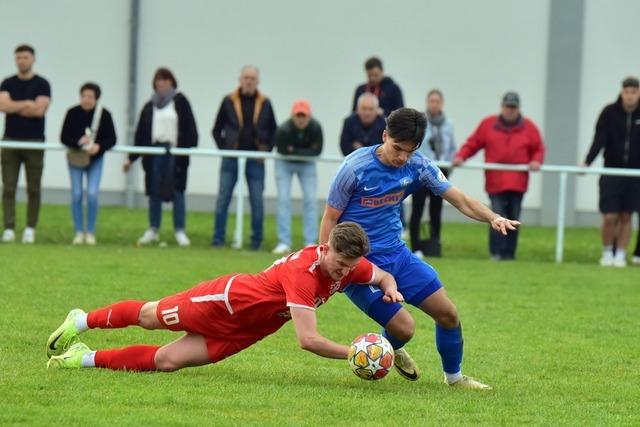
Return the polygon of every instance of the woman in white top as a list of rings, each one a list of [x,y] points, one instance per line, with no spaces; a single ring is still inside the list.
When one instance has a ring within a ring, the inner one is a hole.
[[[135,135],[135,146],[179,147],[184,148],[197,146],[198,135],[194,117],[188,99],[181,93],[177,92],[177,82],[172,72],[166,68],[159,68],[155,73],[153,80],[154,93],[150,101],[145,104],[140,115]],[[149,198],[149,227],[138,241],[139,246],[159,242],[159,233],[162,215],[162,202],[173,202],[174,235],[179,246],[187,246],[191,244],[185,232],[186,220],[185,194],[189,156],[176,156],[166,155],[148,156],[144,155],[142,165],[145,172],[145,191]],[[124,164],[124,172],[128,171],[132,163],[140,156],[132,153]]]

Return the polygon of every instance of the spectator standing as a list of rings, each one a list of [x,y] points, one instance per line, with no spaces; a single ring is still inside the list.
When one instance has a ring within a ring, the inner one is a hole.
[[[426,114],[428,123],[423,141],[419,149],[429,158],[436,161],[453,161],[456,149],[453,124],[443,112],[443,93],[436,88],[428,92],[426,99]],[[412,249],[417,257],[425,257],[420,242],[420,224],[426,200],[429,197],[429,211],[430,245],[432,252],[428,256],[440,256],[440,237],[443,200],[440,196],[436,195],[426,187],[421,187],[412,193],[412,211],[410,221],[410,236]],[[451,169],[441,168],[442,173],[448,178]]]
[[[640,94],[640,81],[635,77],[629,77],[623,80],[621,92],[617,100],[603,109],[597,121],[593,143],[582,165],[589,166],[603,149],[604,166],[614,168],[640,168],[640,110],[639,106]],[[599,182],[599,209],[603,216],[601,231],[603,249],[600,264],[605,266],[626,267],[626,251],[631,235],[631,218],[633,211],[640,211],[640,178],[619,176],[610,176],[602,175]],[[634,255],[640,256],[639,247]]]
[[[374,95],[367,92],[359,96],[355,113],[353,113],[344,120],[340,143],[342,153],[346,156],[361,147],[382,144],[382,134],[386,126],[385,118],[379,114],[379,107],[378,98]]]
[[[543,161],[545,149],[541,136],[534,122],[521,114],[519,94],[507,91],[502,100],[501,113],[484,118],[477,128],[471,135],[455,156],[453,164],[457,167],[480,150],[484,149],[485,162],[490,163],[517,164],[527,164],[530,171],[538,171]],[[500,215],[516,220],[520,218],[522,199],[528,187],[529,172],[486,170],[485,175],[485,188],[491,201],[491,209]],[[489,248],[492,259],[500,261],[514,260],[517,247],[518,231],[516,230],[506,235],[490,230]]]
[[[135,146],[163,147],[168,151],[166,155],[143,156],[142,165],[145,172],[145,189],[149,199],[149,227],[138,240],[138,245],[146,245],[159,241],[159,232],[161,224],[163,202],[173,202],[173,209],[174,236],[178,245],[182,247],[190,246],[190,241],[186,233],[186,217],[185,194],[188,172],[189,156],[173,156],[168,154],[170,147],[189,148],[197,146],[198,136],[195,120],[190,104],[185,95],[177,91],[178,84],[174,74],[167,68],[161,67],[155,72],[152,83],[154,94],[142,109],[135,133]],[[140,155],[131,153],[122,167],[126,173],[133,163]]]
[[[248,65],[242,68],[239,80],[240,85],[235,91],[224,98],[218,112],[212,133],[218,148],[224,150],[271,151],[274,144],[274,136],[277,126],[270,100],[258,90],[259,80],[259,70],[256,66]],[[247,159],[245,174],[248,186],[251,209],[251,250],[260,250],[263,238],[263,197],[265,172],[263,159]],[[214,231],[211,246],[218,247],[223,246],[225,242],[228,210],[234,188],[238,178],[238,158],[223,158],[220,171],[220,186],[216,205]]]
[[[101,95],[101,88],[96,83],[85,83],[80,89],[80,103],[67,111],[61,133],[61,142],[69,147],[68,158],[68,164],[71,183],[71,208],[75,234],[72,244],[77,245],[85,243],[89,245],[96,245],[95,233],[98,210],[99,187],[103,169],[103,157],[106,151],[112,148],[116,142],[116,135],[112,118],[110,112],[98,103]],[[87,221],[85,230],[83,210],[83,176],[87,176]]]
[[[294,175],[298,175],[303,195],[303,208],[304,236],[305,246],[314,245],[318,235],[318,219],[316,194],[317,188],[317,174],[315,161],[276,159],[276,179],[278,194],[278,200],[276,216],[277,220],[278,245],[271,251],[275,254],[281,254],[290,253],[292,244],[291,233],[291,185]],[[301,99],[294,102],[291,112],[291,118],[278,127],[275,139],[278,153],[284,156],[294,155],[299,156],[319,156],[323,146],[323,135],[320,123],[312,117],[311,107],[308,101]]]
[[[32,142],[45,142],[45,115],[51,101],[51,87],[46,79],[34,73],[35,51],[30,45],[20,45],[14,50],[15,61],[18,71],[16,75],[6,78],[0,85],[0,112],[6,113],[4,140]],[[22,237],[22,242],[30,244],[35,242],[35,231],[38,221],[41,197],[41,178],[44,165],[44,151],[4,148],[1,153],[4,229],[2,241],[6,243],[15,241],[15,197],[21,165],[25,166],[27,186],[27,222]]]
[[[364,93],[373,93],[379,100],[380,113],[386,117],[393,111],[404,106],[402,91],[392,78],[384,75],[383,65],[381,60],[376,57],[371,57],[365,61],[365,70],[367,77],[367,82],[360,85],[356,88],[353,100],[352,111],[356,111],[359,97]]]

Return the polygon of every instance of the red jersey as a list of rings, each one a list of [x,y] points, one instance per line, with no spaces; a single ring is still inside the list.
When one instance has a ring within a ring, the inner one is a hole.
[[[204,282],[191,289],[163,300],[158,308],[158,317],[169,329],[190,331],[209,337],[240,339],[261,338],[275,332],[291,318],[289,307],[305,308],[313,311],[335,293],[343,290],[345,286],[351,283],[372,283],[375,278],[373,265],[363,257],[354,269],[340,281],[335,281],[321,272],[319,265],[321,254],[321,246],[311,246],[277,260],[266,270],[257,274],[239,274],[223,276],[212,281]]]

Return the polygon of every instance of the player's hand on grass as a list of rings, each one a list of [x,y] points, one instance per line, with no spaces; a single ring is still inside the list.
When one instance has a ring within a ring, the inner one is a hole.
[[[383,297],[383,301],[387,303],[398,302],[404,302],[404,298],[402,294],[399,291],[395,290],[387,290],[384,296]]]
[[[501,216],[498,216],[490,222],[492,229],[499,232],[505,236],[510,230],[516,230],[520,223],[520,221],[510,220]]]

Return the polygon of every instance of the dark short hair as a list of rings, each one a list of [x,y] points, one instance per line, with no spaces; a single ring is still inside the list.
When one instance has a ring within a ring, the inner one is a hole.
[[[427,94],[427,98],[428,98],[433,95],[438,95],[442,101],[443,99],[443,95],[441,90],[437,89],[431,89]]]
[[[400,108],[395,110],[388,116],[386,130],[389,136],[397,142],[412,142],[417,149],[421,144],[425,134],[427,125],[427,119],[425,114],[412,108]]]
[[[22,52],[28,52],[32,54],[33,55],[35,55],[35,51],[33,47],[27,44],[20,44],[15,48],[14,53],[15,54]]]
[[[622,88],[632,87],[636,88],[640,88],[640,81],[635,77],[629,76],[624,79],[622,83]]]
[[[347,258],[353,259],[361,257],[365,255],[369,252],[369,241],[365,232],[361,226],[354,222],[346,221],[335,226],[332,230],[329,236],[329,245],[339,254]]]
[[[174,75],[168,68],[164,67],[159,67],[156,71],[153,78],[152,85],[153,89],[156,90],[156,80],[170,80],[174,89],[178,87],[177,81]]]
[[[101,94],[101,90],[98,84],[91,82],[87,82],[82,85],[80,89],[80,94],[82,94],[85,90],[89,90],[93,91],[96,99],[97,100],[100,98]]]
[[[365,70],[370,70],[374,68],[378,68],[382,70],[383,70],[383,65],[381,59],[377,57],[372,57],[368,59],[367,59],[365,63]]]

